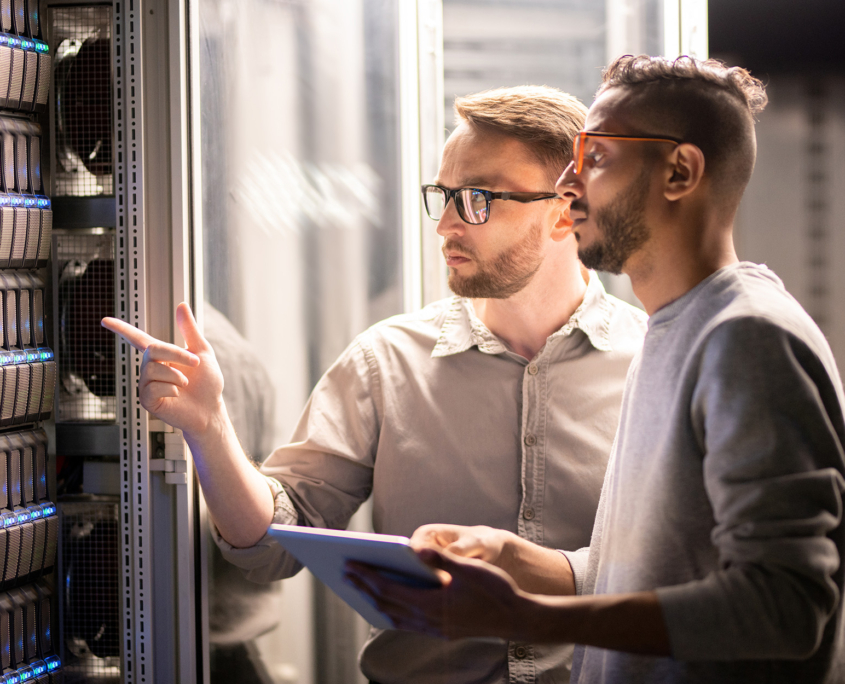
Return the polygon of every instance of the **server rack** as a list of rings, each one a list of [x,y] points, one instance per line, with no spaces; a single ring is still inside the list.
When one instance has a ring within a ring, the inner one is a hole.
[[[191,682],[208,680],[207,607],[204,568],[204,512],[184,439],[164,424],[150,419],[139,403],[136,389],[142,355],[100,331],[96,324],[102,315],[116,315],[162,339],[181,343],[173,322],[176,303],[188,300],[202,317],[202,236],[197,3],[180,0],[43,0],[44,30],[50,35],[48,53],[55,63],[55,82],[44,127],[44,167],[55,217],[48,287],[58,349],[58,384],[53,443],[59,467],[61,616],[58,634],[67,682]],[[421,82],[438,87],[439,0],[401,0],[403,107],[400,116],[404,146],[403,186],[408,187],[404,262],[421,264],[423,214],[417,189],[423,175],[431,175],[443,137],[435,117],[420,139]],[[430,277],[418,265],[410,270],[411,308],[421,306],[427,278],[442,286],[442,272],[429,263]],[[38,288],[16,282],[15,287],[30,292]]]
[[[53,36],[56,94],[50,101],[49,168],[56,213],[52,277],[53,313],[60,339],[59,382],[55,429],[61,521],[61,641],[68,682],[196,682],[203,658],[195,636],[201,622],[195,609],[193,480],[183,440],[167,426],[150,420],[138,403],[137,386],[141,355],[98,326],[104,315],[118,316],[163,339],[172,340],[173,302],[189,298],[186,237],[189,233],[190,169],[182,155],[187,154],[187,27],[185,2],[125,0],[87,3],[45,0],[46,28]],[[147,259],[156,255],[152,273]]]
[[[1,0],[0,5],[0,392],[0,602],[0,682],[62,682],[64,674],[54,638],[56,606],[54,573],[59,527],[47,434],[41,425],[52,415],[57,366],[50,340],[46,270],[50,257],[52,211],[42,178],[43,126],[51,75],[51,56],[45,39],[37,0]]]

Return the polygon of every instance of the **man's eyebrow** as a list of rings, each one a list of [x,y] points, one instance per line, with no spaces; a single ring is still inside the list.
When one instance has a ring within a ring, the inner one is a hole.
[[[476,188],[493,187],[496,183],[496,179],[492,179],[488,177],[479,177],[471,177],[462,179],[458,185],[454,186],[456,188],[465,188],[469,187]],[[435,183],[440,185],[439,178],[435,178]]]

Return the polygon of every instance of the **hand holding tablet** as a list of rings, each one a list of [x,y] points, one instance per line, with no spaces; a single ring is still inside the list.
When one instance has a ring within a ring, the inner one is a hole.
[[[423,587],[440,587],[441,583],[434,570],[422,562],[409,544],[409,539],[405,537],[273,524],[267,532],[299,560],[319,579],[376,628],[392,629],[390,621],[380,613],[364,595],[344,580],[346,561],[355,561],[380,568],[381,573],[395,580]]]

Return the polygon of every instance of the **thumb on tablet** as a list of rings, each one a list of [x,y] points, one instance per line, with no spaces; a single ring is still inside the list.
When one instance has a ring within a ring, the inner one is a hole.
[[[456,563],[437,550],[429,547],[419,550],[418,554],[421,560],[432,568],[444,587],[449,585],[452,580],[452,574],[448,571],[457,567]]]

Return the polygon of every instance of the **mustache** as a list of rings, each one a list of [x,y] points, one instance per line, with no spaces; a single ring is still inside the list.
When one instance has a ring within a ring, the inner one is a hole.
[[[460,254],[468,257],[475,258],[475,251],[456,242],[446,240],[443,244],[441,250],[445,257],[448,251],[449,252]]]
[[[585,215],[589,213],[589,208],[587,203],[579,199],[571,202],[570,206],[570,210],[578,211],[584,213]]]

